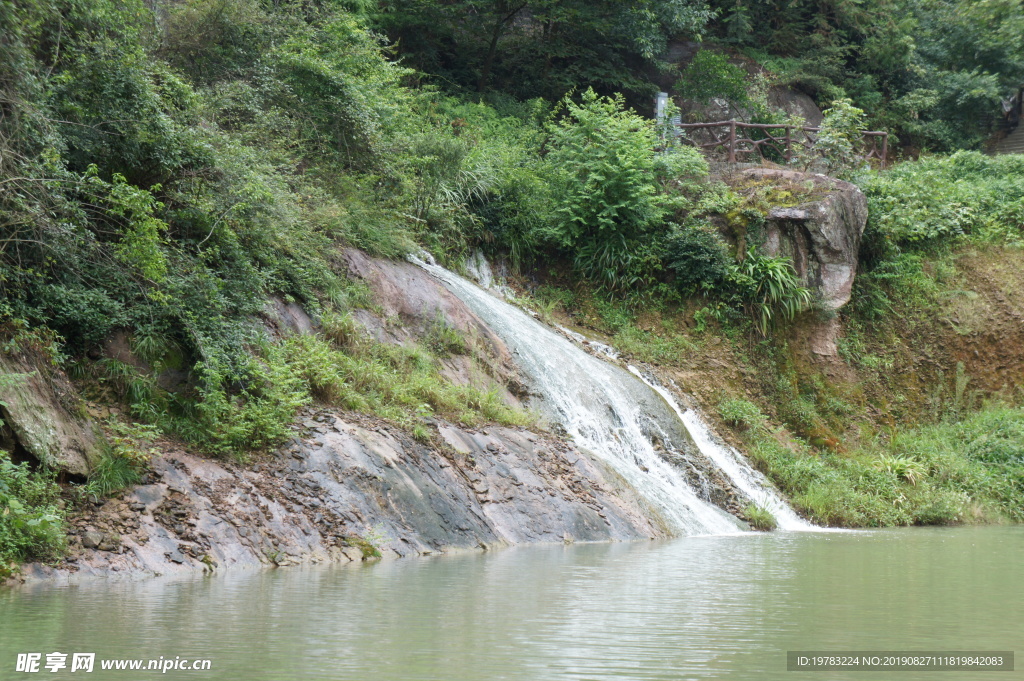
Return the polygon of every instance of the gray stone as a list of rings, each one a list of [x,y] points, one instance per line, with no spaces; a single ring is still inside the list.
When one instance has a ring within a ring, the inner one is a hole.
[[[104,534],[96,531],[87,531],[82,537],[81,541],[84,548],[89,549],[96,549],[104,540]]]
[[[786,86],[773,86],[768,93],[768,101],[771,106],[788,114],[802,118],[807,126],[816,127],[820,126],[823,120],[823,114],[812,98],[804,93],[798,92]]]
[[[821,175],[813,175],[796,171],[758,168],[742,171],[745,176],[803,184],[813,184],[815,196],[820,197],[798,206],[772,208],[767,216],[765,250],[769,255],[786,257],[791,260],[802,282],[812,290],[826,309],[837,310],[849,301],[857,268],[860,241],[867,221],[867,201],[863,193],[854,184]]]
[[[320,327],[297,302],[288,302],[277,296],[273,296],[265,307],[264,312],[264,318],[267,328],[276,335],[311,334]]]
[[[102,551],[113,552],[120,549],[122,542],[121,535],[114,533],[104,533],[101,540],[97,545],[96,548]]]

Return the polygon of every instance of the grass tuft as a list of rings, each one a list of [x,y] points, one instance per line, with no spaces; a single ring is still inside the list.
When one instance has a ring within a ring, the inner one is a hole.
[[[773,514],[763,506],[754,504],[749,504],[744,510],[744,514],[750,525],[754,529],[760,531],[769,531],[777,529],[777,521]]]

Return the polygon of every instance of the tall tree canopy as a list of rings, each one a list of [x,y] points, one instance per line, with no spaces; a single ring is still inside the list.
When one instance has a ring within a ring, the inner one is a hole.
[[[637,75],[637,67],[656,58],[663,52],[669,38],[677,35],[698,36],[713,14],[702,0],[381,0],[376,19],[410,63],[424,71],[437,74],[461,86],[483,90],[493,87],[521,97],[540,96],[557,97],[582,83],[606,90],[649,91],[652,86]]]

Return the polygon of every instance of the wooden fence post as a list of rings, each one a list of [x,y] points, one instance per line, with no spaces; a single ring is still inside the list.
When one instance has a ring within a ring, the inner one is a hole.
[[[728,159],[729,163],[736,163],[736,120],[731,118],[730,123],[729,153]]]
[[[786,145],[785,160],[787,165],[790,165],[792,157],[792,150],[791,127],[787,125],[786,130]]]

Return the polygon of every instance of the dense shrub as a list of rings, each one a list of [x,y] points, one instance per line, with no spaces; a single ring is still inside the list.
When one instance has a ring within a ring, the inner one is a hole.
[[[1024,239],[1024,160],[1016,155],[990,157],[974,152],[958,152],[948,157],[933,157],[897,165],[886,171],[868,176],[861,181],[869,202],[869,219],[864,239],[864,252],[875,262],[892,257],[902,251],[933,247],[965,237],[1021,244]]]
[[[31,471],[27,463],[17,464],[13,463],[7,452],[0,450],[0,580],[7,576],[8,566],[11,562],[29,560],[45,560],[57,557],[64,547],[65,539],[63,521],[63,512],[58,505],[60,491],[54,480],[54,476],[46,473]]]
[[[680,96],[706,104],[715,98],[724,99],[735,107],[741,107],[748,103],[748,96],[745,71],[740,67],[730,62],[727,55],[703,48],[696,53],[681,75],[676,87]]]
[[[734,261],[729,252],[726,244],[713,228],[702,226],[689,226],[672,230],[666,241],[665,266],[674,273],[675,282],[680,291],[685,294],[703,293],[707,294],[722,290],[727,282]]]
[[[655,152],[656,133],[653,123],[626,109],[622,97],[601,97],[589,89],[578,103],[566,98],[563,103],[564,115],[548,126],[548,160],[553,193],[557,198],[552,223],[546,234],[552,243],[567,253],[577,271],[606,289],[614,291],[647,283],[660,265],[661,248],[668,226],[666,220],[683,200],[672,181],[692,171],[695,149],[674,146],[662,153]]]

